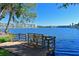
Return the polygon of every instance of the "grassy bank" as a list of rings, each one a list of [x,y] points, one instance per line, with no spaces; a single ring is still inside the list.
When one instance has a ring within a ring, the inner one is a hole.
[[[11,41],[14,36],[15,35],[9,34],[3,34],[5,35],[1,35],[0,38],[0,43],[8,42]],[[12,54],[8,51],[0,48],[0,56],[11,56]]]
[[[9,34],[5,34],[7,35],[0,36],[0,43],[7,42],[11,41],[14,36],[15,35]]]

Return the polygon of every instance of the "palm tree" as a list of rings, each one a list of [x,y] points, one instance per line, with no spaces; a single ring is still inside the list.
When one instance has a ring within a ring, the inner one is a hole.
[[[30,3],[25,3],[27,4],[23,3],[25,4],[21,3],[8,3],[10,4],[6,3],[2,3],[1,5],[0,3],[0,20],[5,17],[5,14],[6,16],[8,12],[9,13],[9,17],[8,22],[5,29],[5,33],[7,33],[8,27],[11,21],[13,21],[15,24],[17,22],[18,24],[18,21],[26,22],[31,20],[35,18],[36,16],[35,7],[36,9],[36,4]],[[22,18],[20,21],[19,18]],[[17,21],[17,19],[18,19],[18,20]]]

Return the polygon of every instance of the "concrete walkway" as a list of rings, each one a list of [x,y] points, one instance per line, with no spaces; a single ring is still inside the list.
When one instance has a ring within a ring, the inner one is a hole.
[[[46,54],[46,50],[44,49],[38,48],[33,46],[29,46],[28,47],[27,42],[7,42],[5,43],[0,43],[0,47],[11,52],[15,55],[22,56],[45,56]]]

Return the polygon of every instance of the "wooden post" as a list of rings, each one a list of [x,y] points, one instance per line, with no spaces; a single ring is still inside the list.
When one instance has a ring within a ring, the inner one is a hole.
[[[50,42],[48,38],[47,40],[48,44],[47,42],[48,45],[47,48],[49,52],[50,44]]]
[[[42,48],[46,47],[45,46],[45,41],[46,37],[42,35]]]
[[[37,34],[35,35],[36,39],[35,37],[36,43],[37,47],[38,45],[38,38],[39,40],[38,36],[40,35]]]
[[[18,35],[20,41],[20,32]]]
[[[29,33],[27,34],[28,38],[28,46],[29,44]]]
[[[42,49],[44,47],[43,44],[43,37],[41,38],[42,40]]]
[[[25,33],[25,41],[28,40],[26,39],[27,35]]]
[[[54,44],[53,42],[54,48],[53,54],[55,57],[55,47],[56,49],[55,42],[55,38],[56,38],[55,36],[53,40]]]

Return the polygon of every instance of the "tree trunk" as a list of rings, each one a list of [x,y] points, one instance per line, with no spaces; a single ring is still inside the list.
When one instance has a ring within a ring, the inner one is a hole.
[[[8,21],[5,31],[6,34],[11,20],[11,17],[12,13],[10,12],[9,20]]]

